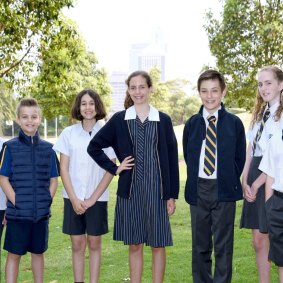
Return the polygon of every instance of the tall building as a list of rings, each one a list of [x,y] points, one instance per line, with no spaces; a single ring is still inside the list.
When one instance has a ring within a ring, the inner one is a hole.
[[[149,43],[135,43],[137,44],[133,44],[130,50],[130,58],[129,62],[130,64],[129,68],[130,72],[137,71],[135,70],[140,70],[141,68],[139,61],[140,55],[141,57],[142,52],[145,48],[149,46]]]
[[[161,80],[165,80],[165,65],[166,45],[164,41],[163,35],[160,29],[157,29],[154,33],[154,35],[151,42],[145,43],[139,43],[133,44],[130,53],[130,72],[138,70],[143,70],[148,71],[151,69],[156,67],[160,69],[161,73]]]
[[[109,81],[110,85],[112,86],[111,99],[111,105],[110,114],[112,114],[118,111],[120,111],[124,109],[124,102],[127,86],[126,88],[125,79],[126,81],[128,75],[126,72],[120,71],[113,71],[111,75]]]

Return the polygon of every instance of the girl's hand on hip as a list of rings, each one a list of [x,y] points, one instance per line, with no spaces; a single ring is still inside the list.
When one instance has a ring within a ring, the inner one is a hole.
[[[116,172],[117,175],[121,173],[121,172],[125,170],[129,170],[133,168],[132,167],[136,164],[134,164],[134,158],[131,156],[129,156],[125,158],[119,166]]]

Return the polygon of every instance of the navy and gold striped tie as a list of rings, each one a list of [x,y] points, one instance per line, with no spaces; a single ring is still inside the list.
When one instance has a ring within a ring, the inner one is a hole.
[[[208,176],[212,175],[215,170],[215,163],[216,143],[216,125],[215,127],[216,117],[214,116],[210,116],[207,118],[209,122],[207,129],[206,136],[205,150],[204,165],[204,171]]]
[[[253,142],[253,156],[256,148],[256,145],[260,138],[262,134],[263,129],[266,122],[270,116],[270,109],[268,108],[265,112],[261,122],[260,127],[257,132],[256,136]]]

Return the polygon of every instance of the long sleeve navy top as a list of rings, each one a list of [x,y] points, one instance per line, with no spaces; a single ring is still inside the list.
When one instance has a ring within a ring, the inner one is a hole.
[[[105,125],[94,137],[91,141],[87,149],[90,156],[104,169],[114,175],[115,175],[118,167],[105,154],[102,149],[112,146],[119,161],[122,162],[126,157],[131,156],[135,157],[134,151],[127,120],[125,120],[125,116],[126,110],[115,113]],[[179,179],[178,152],[177,143],[172,124],[171,118],[166,114],[162,112],[159,112],[160,120],[157,124],[158,131],[158,139],[157,146],[162,186],[161,198],[165,200],[172,198],[177,199],[179,192]],[[124,198],[130,198],[130,193],[133,180],[133,176],[134,168],[130,170],[125,170],[119,174],[117,195]]]

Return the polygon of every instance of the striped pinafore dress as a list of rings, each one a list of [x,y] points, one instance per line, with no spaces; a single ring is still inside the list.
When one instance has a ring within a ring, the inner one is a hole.
[[[157,144],[158,144],[158,129],[156,121],[149,121],[148,118],[142,123],[137,115],[137,119],[127,120],[131,138],[133,143],[135,158],[135,165],[133,178],[133,182],[129,199],[117,197],[115,212],[114,235],[114,240],[122,241],[127,245],[144,243],[149,246],[154,247],[161,247],[173,245],[172,240],[171,228],[167,211],[167,201],[162,199],[161,184],[161,175],[159,163]]]

